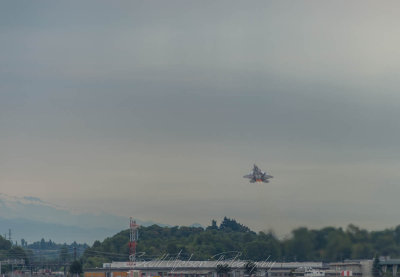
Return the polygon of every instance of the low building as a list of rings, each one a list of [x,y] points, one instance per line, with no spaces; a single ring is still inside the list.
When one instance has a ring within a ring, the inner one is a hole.
[[[229,273],[220,275],[224,277],[247,277],[246,273],[244,269],[246,261],[235,260],[217,261],[192,261],[170,260],[160,260],[158,261],[144,261],[136,262],[134,265],[129,262],[119,262],[105,263],[102,268],[98,268],[85,270],[85,277],[129,277],[133,275],[132,277],[218,277],[217,265],[228,265],[230,269]],[[254,263],[257,269],[256,275],[260,277],[285,277],[296,276],[301,277],[316,274],[316,277],[324,276],[328,277],[345,276],[371,277],[372,260],[360,260],[356,261],[349,261],[333,263],[311,262],[296,262],[280,263],[268,261]]]
[[[136,262],[134,267],[128,262],[116,262],[104,264],[103,268],[89,269],[85,271],[85,277],[127,277],[130,269],[134,269],[134,273],[140,277],[218,277],[217,266],[227,264],[231,271],[223,276],[228,277],[245,277],[246,274],[244,268],[246,261],[187,261],[173,260],[167,261],[154,261]],[[266,261],[264,262],[254,262],[257,269],[257,276],[268,277],[283,277],[294,276],[293,272],[300,267],[307,267],[319,269],[328,269],[322,262],[312,262],[302,263],[298,262],[286,263],[279,263]]]

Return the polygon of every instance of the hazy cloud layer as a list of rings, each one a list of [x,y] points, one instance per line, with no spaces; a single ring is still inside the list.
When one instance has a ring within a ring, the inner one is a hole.
[[[3,1],[0,5],[0,187],[4,193],[22,196],[31,195],[79,211],[97,210],[175,225],[197,222],[207,225],[212,218],[233,217],[257,230],[272,228],[282,234],[299,225],[321,226],[354,223],[370,229],[396,225],[400,218],[394,211],[398,209],[400,149],[400,97],[399,93],[400,51],[398,2],[354,1],[281,1],[80,1]],[[250,185],[242,178],[255,162],[276,177],[267,185]]]

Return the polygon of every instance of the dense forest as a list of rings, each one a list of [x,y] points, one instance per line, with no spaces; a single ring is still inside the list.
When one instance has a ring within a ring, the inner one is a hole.
[[[338,261],[346,259],[369,259],[380,255],[396,257],[400,256],[400,225],[393,229],[388,229],[381,231],[368,231],[350,224],[346,229],[331,227],[326,227],[319,230],[314,230],[303,227],[293,230],[290,237],[280,240],[271,232],[255,232],[234,220],[225,217],[219,226],[214,219],[208,228],[194,227],[161,227],[157,225],[146,227],[140,227],[140,236],[137,248],[139,260],[148,260],[158,258],[176,257],[179,253],[179,259],[204,260],[217,259],[216,254],[224,252],[230,252],[224,257],[240,254],[240,259],[259,261],[267,259],[277,261]],[[119,261],[128,261],[128,250],[129,230],[124,230],[112,237],[106,239],[102,242],[96,241],[92,247],[86,249],[82,258],[85,267],[92,267],[101,266],[102,262]]]

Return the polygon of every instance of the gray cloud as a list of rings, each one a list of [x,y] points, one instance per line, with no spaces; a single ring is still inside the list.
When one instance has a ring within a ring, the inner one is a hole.
[[[108,212],[171,224],[190,224],[195,221],[205,224],[214,217],[232,216],[258,230],[273,228],[282,234],[299,225],[322,226],[333,224],[342,225],[353,222],[372,229],[395,224],[396,217],[386,210],[396,210],[395,197],[400,176],[397,172],[400,133],[398,125],[400,99],[397,93],[399,65],[398,16],[394,12],[399,4],[393,1],[384,6],[375,2],[317,1],[256,1],[249,3],[230,1],[155,1],[107,1],[29,2],[3,1],[0,6],[0,182],[2,190],[9,194],[34,196],[83,210],[104,209]],[[267,186],[250,186],[242,178],[254,161],[277,177]],[[109,207],[102,205],[106,200],[118,203]]]

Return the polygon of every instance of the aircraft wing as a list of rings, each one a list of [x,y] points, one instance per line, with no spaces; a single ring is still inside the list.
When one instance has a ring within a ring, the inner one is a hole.
[[[273,178],[273,176],[269,175],[265,172],[263,172],[263,178]]]
[[[253,174],[249,174],[242,177],[245,178],[249,178],[249,179],[253,178]]]

